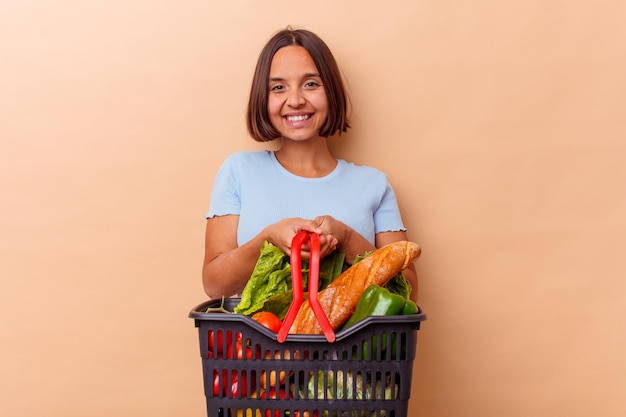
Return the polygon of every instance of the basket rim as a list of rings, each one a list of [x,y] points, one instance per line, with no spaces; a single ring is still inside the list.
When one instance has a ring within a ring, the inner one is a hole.
[[[246,315],[240,314],[230,314],[217,312],[205,313],[206,309],[215,304],[221,303],[222,299],[207,300],[197,305],[190,310],[188,317],[194,319],[197,327],[198,322],[208,321],[231,322],[242,322],[273,340],[277,341],[277,334],[271,331]],[[426,315],[418,304],[418,313],[409,315],[385,316],[370,316],[360,321],[347,329],[336,332],[336,342],[347,338],[367,327],[378,324],[399,323],[418,323],[427,319]],[[322,334],[318,335],[304,334],[289,334],[286,341],[315,342],[327,342],[326,337]],[[230,312],[239,302],[240,297],[224,298],[224,308]]]

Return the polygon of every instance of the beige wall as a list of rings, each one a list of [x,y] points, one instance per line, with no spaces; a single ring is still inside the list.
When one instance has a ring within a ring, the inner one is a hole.
[[[625,3],[621,1],[498,1],[456,2],[398,1],[384,2],[200,1],[40,1],[0,2],[0,183],[1,187],[0,248],[0,415],[34,417],[205,416],[197,335],[187,312],[205,298],[200,283],[205,211],[214,172],[229,151],[261,148],[246,136],[243,120],[247,91],[257,53],[272,32],[289,24],[314,30],[329,42],[346,74],[354,103],[353,131],[331,143],[339,156],[385,170],[397,191],[412,240],[422,244],[420,302],[429,317],[420,334],[409,415],[424,417],[626,416],[625,243],[626,57]]]

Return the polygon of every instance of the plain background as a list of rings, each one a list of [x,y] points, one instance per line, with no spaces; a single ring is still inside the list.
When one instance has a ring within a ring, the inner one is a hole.
[[[621,417],[626,415],[626,337],[625,222],[626,80],[626,3],[620,0],[428,1],[191,1],[3,0],[0,4],[0,316],[0,415],[13,417],[206,416],[197,335],[187,311],[205,299],[200,280],[206,208],[214,173],[229,152],[264,148],[247,137],[243,120],[252,71],[260,49],[272,33],[289,25],[311,29],[329,43],[345,74],[353,102],[352,131],[330,142],[339,157],[385,170],[397,193],[410,237],[424,248],[417,265],[420,281],[420,304],[429,317],[420,330],[409,416],[432,417]]]

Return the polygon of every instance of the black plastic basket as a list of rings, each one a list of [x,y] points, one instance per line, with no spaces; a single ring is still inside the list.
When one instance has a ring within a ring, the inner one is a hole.
[[[279,343],[275,334],[245,315],[207,312],[207,308],[220,306],[222,300],[211,300],[197,306],[188,314],[198,328],[208,417],[406,417],[411,388],[413,366],[420,323],[427,318],[423,312],[414,315],[369,317],[346,330],[337,332],[335,343],[329,343],[323,335],[289,335],[285,343]],[[239,302],[238,298],[224,299],[224,309],[231,311]]]

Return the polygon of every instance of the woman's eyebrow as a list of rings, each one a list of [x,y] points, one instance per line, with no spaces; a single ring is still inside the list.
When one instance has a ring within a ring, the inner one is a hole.
[[[304,74],[303,74],[302,78],[309,78],[320,77],[320,74],[318,73],[306,73]],[[270,77],[269,81],[276,82],[285,81],[285,78],[281,77]]]

